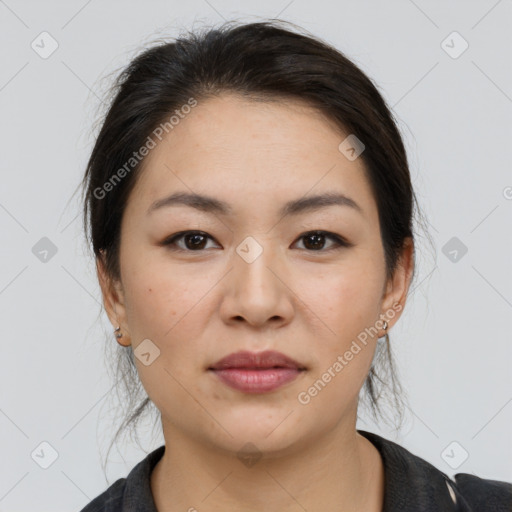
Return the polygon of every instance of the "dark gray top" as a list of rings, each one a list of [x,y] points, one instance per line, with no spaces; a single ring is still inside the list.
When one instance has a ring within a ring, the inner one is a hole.
[[[512,483],[480,478],[471,474],[462,473],[456,474],[453,481],[444,473],[423,459],[416,456],[396,443],[369,432],[358,429],[358,433],[367,438],[379,451],[383,460],[385,471],[385,491],[383,512],[501,512],[512,512]],[[165,452],[165,444],[150,453],[130,471],[127,478],[120,478],[79,512],[158,512],[153,499],[150,484],[150,473]]]

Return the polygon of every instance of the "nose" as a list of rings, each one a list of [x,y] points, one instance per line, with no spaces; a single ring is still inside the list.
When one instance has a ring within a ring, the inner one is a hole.
[[[249,326],[261,328],[267,324],[277,328],[291,321],[294,311],[292,298],[293,294],[287,282],[285,265],[283,261],[279,260],[270,248],[270,242],[264,242],[260,239],[256,240],[250,237],[247,244],[242,243],[233,254],[232,268],[224,282],[224,293],[220,311],[224,321],[232,324],[246,322]]]

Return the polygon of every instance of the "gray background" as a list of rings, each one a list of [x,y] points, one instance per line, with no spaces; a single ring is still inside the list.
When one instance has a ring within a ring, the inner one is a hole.
[[[346,1],[338,2],[294,0],[249,2],[214,0],[132,2],[85,0],[35,2],[0,0],[0,33],[2,52],[0,75],[1,141],[0,231],[1,235],[0,296],[2,355],[0,359],[0,510],[79,510],[117,478],[123,477],[147,453],[130,443],[112,450],[105,480],[100,463],[114,431],[111,409],[117,399],[104,360],[105,335],[115,345],[108,317],[98,314],[101,298],[92,260],[86,251],[81,228],[79,195],[73,196],[91,149],[100,102],[110,82],[105,76],[126,63],[153,38],[235,17],[246,22],[274,16],[295,22],[341,49],[375,80],[398,118],[407,146],[414,183],[435,243],[435,253],[419,238],[418,278],[402,319],[390,332],[403,384],[410,398],[406,425],[398,436],[363,415],[357,426],[396,441],[450,475],[463,471],[487,478],[512,481],[512,443],[510,432],[512,413],[510,320],[512,312],[511,237],[512,222],[511,121],[512,104],[511,37],[512,6],[510,1]],[[144,449],[148,451],[163,443],[163,438],[150,435],[150,423],[140,430]],[[45,30],[58,42],[57,51],[44,59],[30,45],[51,49]],[[47,237],[58,251],[41,262],[41,238]],[[456,30],[470,46],[459,56],[463,41],[450,33]],[[53,449],[58,457],[46,470],[40,466],[50,463]]]

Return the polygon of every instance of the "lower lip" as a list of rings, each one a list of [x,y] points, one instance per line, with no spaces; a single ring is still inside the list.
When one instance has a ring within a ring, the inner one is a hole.
[[[250,393],[262,393],[272,391],[297,378],[301,371],[293,368],[274,368],[255,370],[235,368],[220,370],[212,370],[226,385],[243,392]]]

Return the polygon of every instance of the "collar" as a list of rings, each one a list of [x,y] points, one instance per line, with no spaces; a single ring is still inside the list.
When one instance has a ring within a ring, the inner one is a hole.
[[[361,430],[357,432],[367,438],[379,451],[383,460],[385,471],[385,491],[383,512],[393,512],[397,511],[408,512],[452,511],[465,512],[470,510],[456,488],[454,483],[447,475],[425,460],[413,454],[400,445],[373,433]]]

